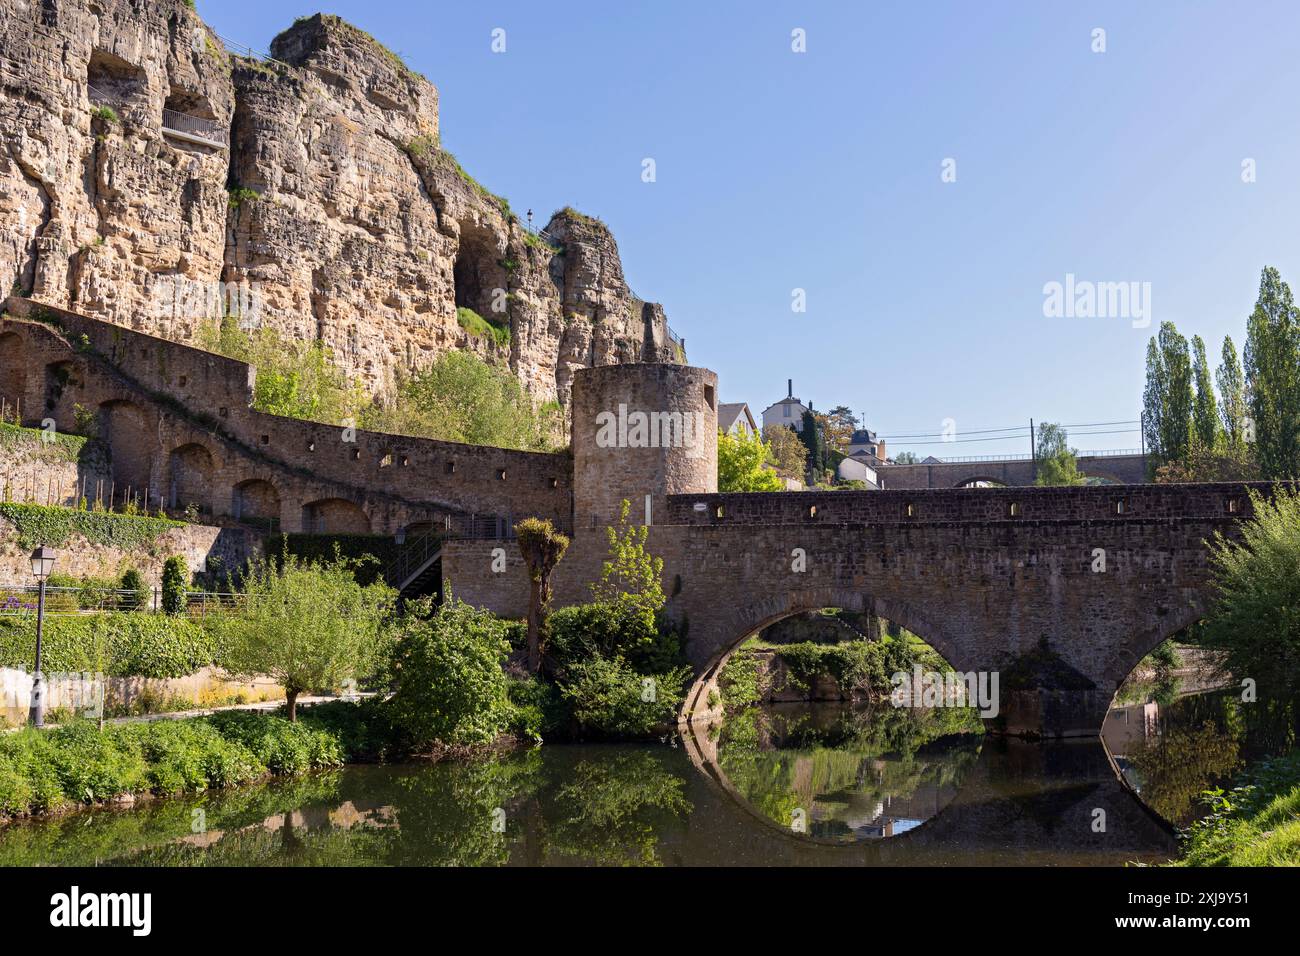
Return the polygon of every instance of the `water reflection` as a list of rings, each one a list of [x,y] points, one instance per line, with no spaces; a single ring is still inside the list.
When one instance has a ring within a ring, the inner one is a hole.
[[[894,836],[912,829],[938,814],[954,797],[978,759],[983,730],[975,712],[965,709],[856,709],[836,704],[782,705],[748,711],[725,722],[715,748],[711,743],[698,747],[730,791],[771,823],[828,843],[848,843]]]
[[[1287,752],[1295,744],[1295,702],[1285,701],[1243,702],[1235,689],[1192,693],[1170,699],[1148,699],[1111,709],[1101,735],[1123,778],[1151,808],[1173,824],[1185,827],[1206,811],[1199,797],[1206,790],[1222,786],[1247,762]]]
[[[97,811],[0,829],[0,865],[576,865],[1110,865],[1168,859],[1174,852],[1173,834],[1121,784],[1100,741],[1039,744],[974,736],[962,712],[801,706],[757,712],[717,735],[696,734],[669,745],[549,746],[482,763],[352,767],[336,772],[199,797],[155,801],[127,811]],[[806,810],[806,833],[790,827],[792,810]],[[1105,830],[1094,827],[1098,809],[1105,815]]]

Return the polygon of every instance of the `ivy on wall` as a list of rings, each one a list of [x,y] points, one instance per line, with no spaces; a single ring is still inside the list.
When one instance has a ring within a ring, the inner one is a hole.
[[[51,506],[5,503],[0,505],[0,517],[11,523],[17,531],[19,548],[27,549],[42,545],[56,548],[66,546],[73,537],[79,535],[92,544],[115,548],[122,551],[138,551],[152,547],[166,530],[184,526],[183,522],[158,517],[125,515],[101,511],[90,511]]]
[[[13,455],[22,450],[36,450],[43,461],[63,461],[74,464],[78,462],[88,439],[81,436],[55,432],[48,433],[41,429],[21,427],[7,422],[0,422],[0,450]]]
[[[205,627],[187,618],[137,612],[78,615],[55,615],[46,617],[42,645],[42,665],[45,673],[92,672],[116,676],[137,676],[151,678],[176,678],[186,676],[216,661],[214,637]],[[0,666],[31,669],[35,661],[35,617],[28,615],[0,618]]]

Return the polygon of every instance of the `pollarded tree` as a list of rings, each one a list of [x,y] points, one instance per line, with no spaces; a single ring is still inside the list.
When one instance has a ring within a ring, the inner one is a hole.
[[[306,691],[333,688],[368,674],[377,662],[385,619],[393,603],[396,592],[382,583],[359,585],[352,565],[336,555],[332,562],[309,564],[286,552],[277,562],[261,561],[249,563],[243,579],[245,607],[238,613],[219,619],[218,636],[224,668],[239,676],[271,675],[285,690],[289,721],[296,720],[296,699]]]
[[[530,673],[537,674],[541,667],[542,637],[552,595],[550,577],[556,566],[563,557],[570,543],[570,539],[556,530],[550,521],[533,517],[517,523],[515,529],[522,557],[528,568],[530,580],[530,594],[527,627],[527,664]]]

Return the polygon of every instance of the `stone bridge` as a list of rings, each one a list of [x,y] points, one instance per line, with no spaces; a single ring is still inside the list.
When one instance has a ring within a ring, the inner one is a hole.
[[[908,464],[882,464],[876,468],[886,490],[942,489],[974,486],[979,483],[1012,487],[1030,486],[1034,484],[1037,473],[1034,459],[1008,459],[1000,460],[960,461]],[[1143,454],[1077,455],[1077,467],[1082,474],[1105,483],[1120,484],[1139,484],[1147,481],[1147,457]]]
[[[698,677],[683,714],[690,720],[710,716],[715,676],[728,655],[748,636],[789,615],[826,606],[877,614],[923,637],[958,671],[998,671],[1003,677],[999,726],[1011,732],[1095,735],[1117,687],[1147,652],[1203,615],[1211,596],[1207,540],[1232,530],[1251,509],[1249,484],[1138,485],[730,494],[716,494],[716,448],[642,447],[597,439],[600,411],[645,409],[716,416],[716,377],[705,370],[679,366],[623,365],[578,371],[574,385],[574,543],[555,573],[556,603],[584,602],[607,551],[604,533],[623,499],[633,503],[632,520],[649,524],[648,547],[664,559],[668,612],[688,626],[687,655]],[[514,546],[506,545],[507,570],[493,574],[492,542],[450,541],[443,548],[443,575],[461,598],[516,617],[526,612],[527,577]],[[712,420],[702,434],[717,436]]]

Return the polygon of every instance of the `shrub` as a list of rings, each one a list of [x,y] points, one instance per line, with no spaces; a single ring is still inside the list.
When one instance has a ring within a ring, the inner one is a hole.
[[[102,733],[89,721],[75,720],[50,732],[53,762],[63,793],[70,799],[83,802],[103,801],[118,795],[139,792],[148,788],[148,768],[137,737],[121,732],[118,728]]]
[[[121,596],[120,604],[125,610],[143,610],[148,609],[150,602],[150,593],[140,572],[134,568],[129,568],[123,573],[120,584],[120,590],[130,593]]]
[[[625,604],[598,602],[557,609],[548,618],[549,635],[547,653],[556,669],[561,670],[595,656],[624,659],[635,670],[648,674],[667,672],[681,663],[681,637],[668,625]]]
[[[655,677],[645,677],[635,671],[623,660],[594,657],[587,661],[573,664],[560,686],[560,692],[581,732],[603,737],[643,737],[674,721],[683,699],[683,689],[690,670],[683,667]]]
[[[437,742],[456,745],[488,744],[506,730],[511,716],[507,680],[501,666],[509,651],[505,623],[486,611],[473,608],[449,593],[443,605],[430,615],[430,601],[412,602],[395,645],[392,669],[396,684],[391,703],[395,723],[421,747]]]
[[[377,663],[381,642],[381,626],[395,593],[383,583],[361,586],[353,575],[351,565],[340,558],[325,564],[307,564],[286,552],[277,563],[259,562],[249,564],[243,583],[247,604],[241,613],[217,619],[223,665],[234,674],[249,675],[272,675],[285,689],[289,721],[296,720],[296,700],[300,693],[316,689],[333,689],[369,673]]]
[[[911,670],[915,659],[906,642],[888,637],[878,641],[849,641],[833,645],[825,645],[809,642],[782,646],[777,653],[787,666],[787,681],[799,690],[808,691],[818,677],[826,676],[834,679],[845,694],[851,696],[861,695],[873,696],[888,694],[891,687],[891,674]]]
[[[340,741],[323,730],[292,722],[279,717],[242,711],[226,711],[204,717],[224,738],[242,745],[274,774],[290,775],[323,768],[339,766],[344,762],[344,751]]]
[[[268,769],[246,746],[223,737],[212,724],[196,720],[163,720],[122,728],[122,732],[136,737],[148,766],[149,787],[154,793],[167,794],[202,791],[211,786],[217,787],[247,782],[265,774]]]
[[[186,593],[189,583],[189,569],[183,556],[175,555],[168,558],[163,566],[161,605],[165,613],[175,615],[182,613],[186,608]]]
[[[558,687],[553,683],[533,677],[520,680],[510,680],[508,688],[508,696],[513,709],[510,726],[511,732],[520,739],[540,742],[548,736],[560,732],[568,721],[567,708]]]

